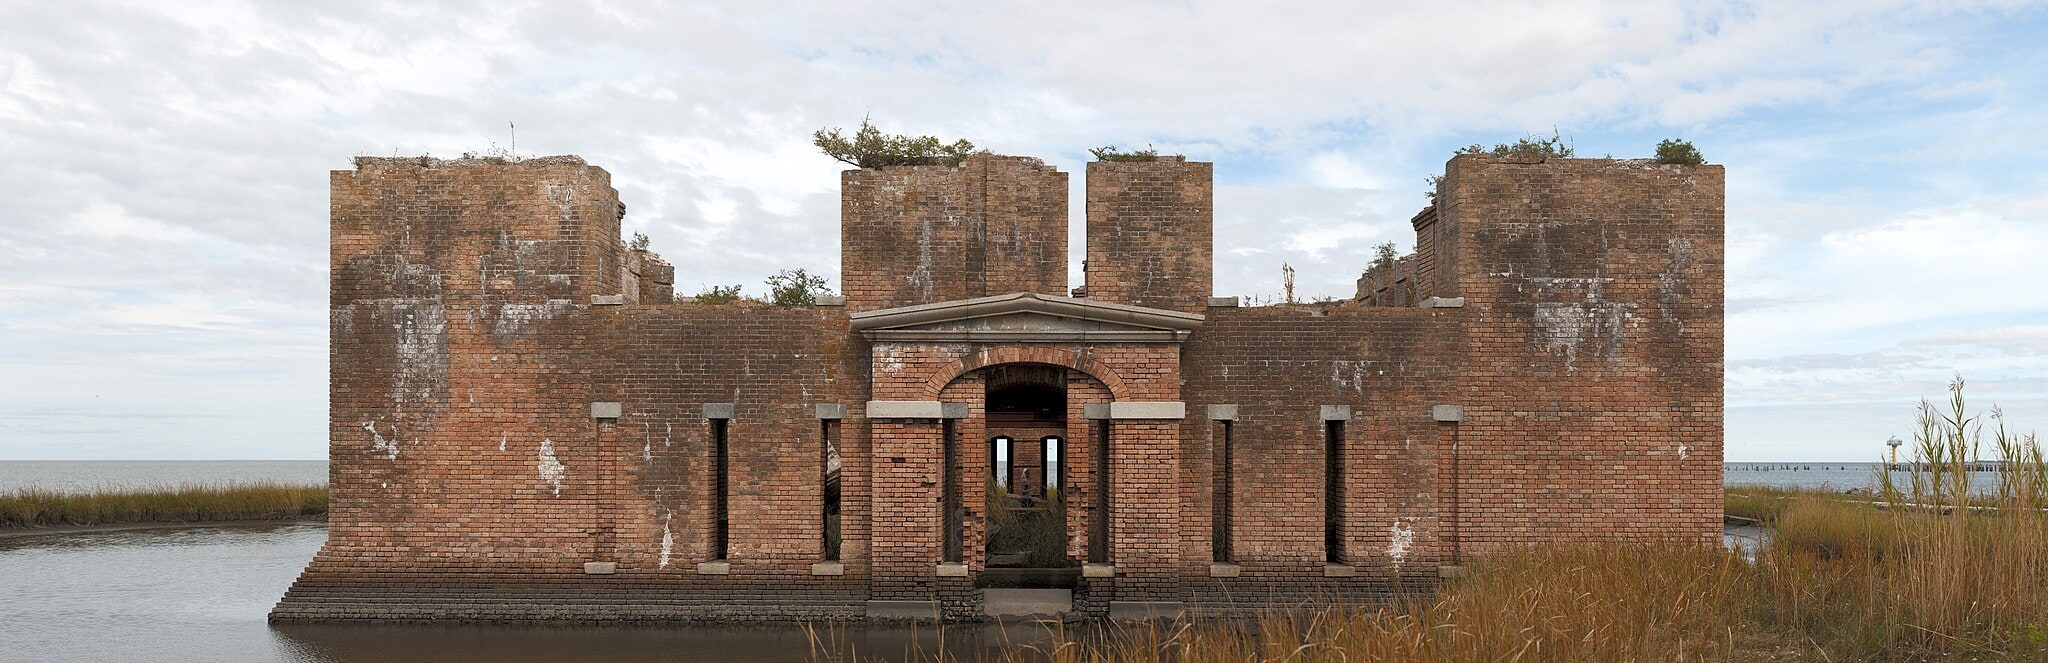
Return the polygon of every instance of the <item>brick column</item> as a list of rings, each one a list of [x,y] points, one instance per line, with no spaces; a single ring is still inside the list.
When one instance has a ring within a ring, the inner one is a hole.
[[[1117,569],[1116,595],[1117,600],[1170,600],[1178,598],[1179,547],[1179,461],[1181,422],[1177,420],[1121,419],[1112,421],[1110,444],[1110,560]]]
[[[876,600],[934,600],[934,565],[941,560],[941,471],[942,419],[871,419],[872,479],[873,510],[870,550],[871,569],[870,594]]]

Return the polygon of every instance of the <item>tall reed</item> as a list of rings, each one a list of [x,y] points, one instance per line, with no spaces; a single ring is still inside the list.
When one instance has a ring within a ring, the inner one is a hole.
[[[83,492],[65,492],[35,487],[0,493],[0,527],[34,527],[156,522],[195,522],[237,520],[292,519],[325,514],[329,494],[326,486],[263,482],[218,485],[190,484],[154,489],[135,490],[104,488]]]
[[[1969,412],[1959,377],[1943,407],[1922,403],[1911,471],[1901,482],[1880,470],[1877,501],[1803,491],[1739,489],[1749,511],[1768,523],[1773,538],[1752,563],[1724,549],[1703,546],[1598,544],[1526,547],[1475,560],[1467,576],[1447,582],[1431,597],[1381,606],[1333,606],[1315,610],[1273,612],[1253,622],[1141,624],[1078,632],[1054,627],[1052,642],[1013,647],[994,658],[1005,661],[1644,661],[1732,660],[1871,661],[1970,660],[2048,661],[2048,491],[2048,466],[2036,436],[2013,434],[1995,407],[1985,421]],[[1999,485],[1973,486],[1969,470],[1982,464],[1984,450],[1995,455]]]

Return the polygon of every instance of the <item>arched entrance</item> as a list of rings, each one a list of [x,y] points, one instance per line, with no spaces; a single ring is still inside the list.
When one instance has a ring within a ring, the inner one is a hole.
[[[1072,493],[1063,489],[1070,484],[1069,401],[1068,387],[1073,369],[1049,364],[1013,363],[978,369],[984,388],[984,433],[988,444],[987,503],[986,568],[977,583],[988,587],[1071,587],[1078,564],[1071,555],[1068,508]]]

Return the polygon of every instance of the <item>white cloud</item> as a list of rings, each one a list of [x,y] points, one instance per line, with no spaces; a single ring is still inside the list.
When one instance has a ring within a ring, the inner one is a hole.
[[[967,137],[998,152],[1039,155],[1077,174],[1087,146],[1148,144],[1217,163],[1217,285],[1221,294],[1275,294],[1281,261],[1297,266],[1303,295],[1347,295],[1374,242],[1412,243],[1406,221],[1451,146],[1558,127],[1590,144],[1607,135],[1680,134],[1719,138],[1730,169],[1730,352],[1736,360],[1918,350],[1902,341],[2042,324],[2042,290],[2025,266],[2043,245],[2044,188],[2048,181],[2026,137],[2043,135],[2038,82],[2001,72],[2038,70],[2039,59],[1975,32],[2042,18],[2038,6],[1897,2],[1719,4],[1565,3],[1335,3],[1286,9],[1241,3],[823,4],[777,11],[746,2],[684,6],[623,3],[278,4],[222,1],[195,5],[47,3],[10,8],[0,43],[0,325],[0,393],[47,408],[107,397],[122,411],[207,413],[220,402],[262,402],[281,414],[242,428],[296,431],[269,444],[303,457],[321,453],[327,173],[357,154],[460,153],[516,144],[521,153],[579,153],[613,173],[629,210],[626,223],[679,265],[679,284],[758,283],[783,266],[836,273],[837,164],[811,151],[809,132],[873,116],[890,131]],[[110,456],[206,456],[266,449],[260,441],[223,442],[202,416],[164,417],[76,448]],[[19,405],[1,417],[0,458],[68,453],[66,431],[96,428],[89,417],[27,419]],[[1731,373],[1731,389],[1786,381],[1824,392],[1853,378]],[[195,388],[162,376],[216,364],[221,376]],[[280,349],[265,358],[223,350],[258,345]]]

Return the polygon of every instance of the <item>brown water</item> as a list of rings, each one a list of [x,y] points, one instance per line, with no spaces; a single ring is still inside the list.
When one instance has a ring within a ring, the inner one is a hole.
[[[267,625],[266,614],[326,538],[324,525],[293,524],[153,530],[0,538],[0,661],[731,661],[736,663],[817,660],[905,660],[916,652],[945,652],[969,660],[994,651],[1005,640],[1027,639],[1036,626],[951,628],[942,633],[930,627],[820,628],[826,651],[814,649],[812,634],[797,626],[592,627]]]

